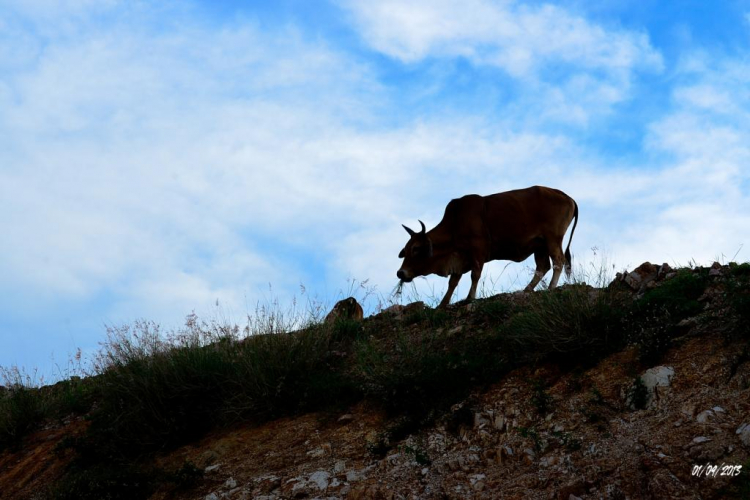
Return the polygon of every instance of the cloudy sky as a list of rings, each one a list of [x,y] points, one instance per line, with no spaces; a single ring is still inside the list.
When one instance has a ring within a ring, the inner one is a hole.
[[[0,0],[0,365],[55,372],[78,347],[90,354],[105,337],[105,325],[122,325],[143,317],[173,327],[192,311],[210,320],[214,314],[242,324],[258,303],[318,300],[332,304],[365,279],[371,290],[367,311],[392,292],[406,235],[400,225],[437,224],[449,199],[470,193],[488,194],[538,184],[560,188],[577,200],[581,216],[572,247],[577,264],[592,266],[604,254],[610,266],[630,268],[646,260],[682,264],[749,259],[750,209],[750,1],[640,1],[388,0],[160,1],[131,0]],[[485,268],[485,288],[522,288],[531,277],[531,261],[521,264],[496,263]],[[446,286],[444,278],[418,281],[418,292],[439,297]],[[454,300],[467,293],[467,276]]]

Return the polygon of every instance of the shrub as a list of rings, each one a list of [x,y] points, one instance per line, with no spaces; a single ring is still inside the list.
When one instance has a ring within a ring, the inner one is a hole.
[[[731,274],[727,280],[725,287],[725,299],[733,316],[733,323],[728,333],[730,337],[750,339],[750,262],[730,267]]]
[[[449,338],[447,334],[432,331],[410,336],[397,332],[396,347],[392,348],[373,342],[361,342],[357,347],[355,372],[362,385],[364,394],[382,403],[392,413],[406,413],[418,418],[426,418],[447,407],[461,397],[466,395],[472,387],[494,379],[506,370],[508,365],[500,349],[501,342],[496,333],[471,336]]]
[[[533,389],[533,394],[531,400],[531,402],[539,415],[543,416],[547,414],[550,408],[552,402],[552,398],[546,389],[546,386],[543,380],[539,379],[535,379],[532,381]]]
[[[236,330],[216,325],[188,323],[187,328],[165,340],[154,323],[139,322],[133,327],[109,328],[109,339],[99,362],[101,395],[98,407],[92,415],[92,424],[88,435],[91,442],[82,448],[91,453],[117,459],[136,456],[159,449],[175,447],[198,437],[213,427],[241,419],[260,421],[280,415],[318,408],[350,399],[355,392],[354,385],[341,368],[341,358],[331,354],[332,329],[315,327],[292,334],[280,333],[257,335],[240,340]]]
[[[648,366],[653,366],[658,363],[671,346],[677,331],[675,324],[669,312],[664,306],[652,309],[631,311],[624,321],[627,326],[627,340],[628,344],[636,346],[638,350],[638,358],[641,363]]]
[[[135,466],[122,464],[115,465],[109,464],[78,464],[73,466],[62,479],[51,490],[51,497],[56,500],[128,500],[142,498],[148,498],[154,490],[156,485],[156,475],[153,470],[141,469]]]
[[[15,386],[8,389],[6,394],[0,396],[0,450],[19,445],[23,437],[36,428],[46,415],[46,405],[38,390],[24,386]]]
[[[331,327],[331,340],[335,342],[342,341],[351,341],[359,339],[362,335],[364,330],[363,325],[361,320],[357,320],[345,318],[338,318]]]
[[[659,310],[666,311],[677,322],[683,319],[700,313],[704,307],[697,301],[704,292],[708,283],[708,270],[704,269],[683,269],[678,271],[676,276],[663,282],[660,286],[647,291],[636,303],[637,310],[642,314],[647,315]]]
[[[402,323],[406,326],[424,322],[432,328],[439,328],[445,325],[448,321],[450,317],[449,313],[442,309],[434,309],[425,306],[412,311],[405,316]]]
[[[636,376],[634,379],[632,384],[628,391],[628,399],[631,407],[638,410],[645,409],[648,401],[648,391],[640,376]]]
[[[476,315],[480,318],[485,319],[491,322],[502,322],[510,316],[512,309],[511,305],[504,300],[494,299],[486,299],[477,303],[476,309]]]
[[[623,340],[621,321],[624,309],[622,302],[612,291],[597,291],[585,286],[576,285],[563,289],[535,293],[525,308],[510,318],[501,328],[502,334],[505,339],[512,358],[519,362],[552,359],[564,362],[594,361],[600,359],[603,354],[617,350],[622,346]]]
[[[43,396],[39,389],[35,387],[34,377],[23,372],[16,366],[8,369],[0,368],[0,374],[6,386],[5,390],[0,393],[0,450],[19,445],[24,436],[36,428],[39,424],[48,415],[49,403]]]

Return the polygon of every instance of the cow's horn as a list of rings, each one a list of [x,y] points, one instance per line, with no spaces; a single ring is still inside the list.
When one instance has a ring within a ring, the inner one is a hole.
[[[416,233],[408,227],[402,224],[402,225],[409,235],[412,236]]]
[[[422,230],[420,234],[425,234],[426,230],[424,223],[420,220],[419,221],[421,225],[422,229]]]

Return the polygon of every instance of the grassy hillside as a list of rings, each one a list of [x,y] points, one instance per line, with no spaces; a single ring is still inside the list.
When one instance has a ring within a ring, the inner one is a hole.
[[[384,312],[360,322],[344,320],[331,324],[311,321],[305,328],[291,332],[279,327],[280,319],[268,314],[251,329],[202,322],[191,316],[182,330],[164,336],[155,323],[143,322],[110,330],[91,377],[69,379],[50,387],[30,388],[20,373],[5,370],[6,386],[0,395],[0,452],[7,456],[24,447],[30,433],[75,420],[83,423],[57,445],[55,452],[67,458],[65,467],[40,495],[51,498],[147,498],[158,486],[167,483],[178,489],[198,480],[203,471],[187,462],[179,469],[167,470],[155,464],[154,456],[196,440],[213,430],[246,423],[258,424],[282,417],[323,410],[343,410],[362,400],[382,409],[393,422],[386,435],[370,444],[373,456],[384,456],[398,441],[445,416],[451,406],[519,367],[553,362],[564,372],[584,369],[629,346],[636,346],[638,366],[633,366],[632,406],[645,406],[636,374],[658,363],[675,341],[709,330],[722,333],[724,341],[743,346],[738,364],[749,362],[750,354],[750,264],[660,271],[652,280],[622,276],[606,288],[597,289],[584,284],[568,285],[551,292],[503,294],[469,304],[457,304],[440,311],[416,303],[396,312]],[[550,403],[541,381],[531,403],[544,415]]]

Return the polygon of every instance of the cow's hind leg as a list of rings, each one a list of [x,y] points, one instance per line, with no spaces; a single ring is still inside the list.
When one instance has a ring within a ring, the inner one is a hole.
[[[565,265],[566,261],[562,248],[562,240],[549,244],[549,251],[553,265],[553,275],[549,287],[550,290],[556,287],[561,273]]]
[[[448,289],[444,297],[438,307],[443,308],[447,307],[450,301],[455,289],[459,282],[461,278],[462,274],[451,274],[449,280]]]
[[[477,286],[480,279],[482,270],[483,268],[483,264],[476,261],[474,267],[471,271],[471,277],[472,283],[466,300],[471,301],[475,299]]]
[[[549,254],[547,248],[545,247],[536,250],[534,254],[536,265],[536,269],[531,282],[527,286],[524,291],[528,292],[533,291],[538,284],[551,267]]]

